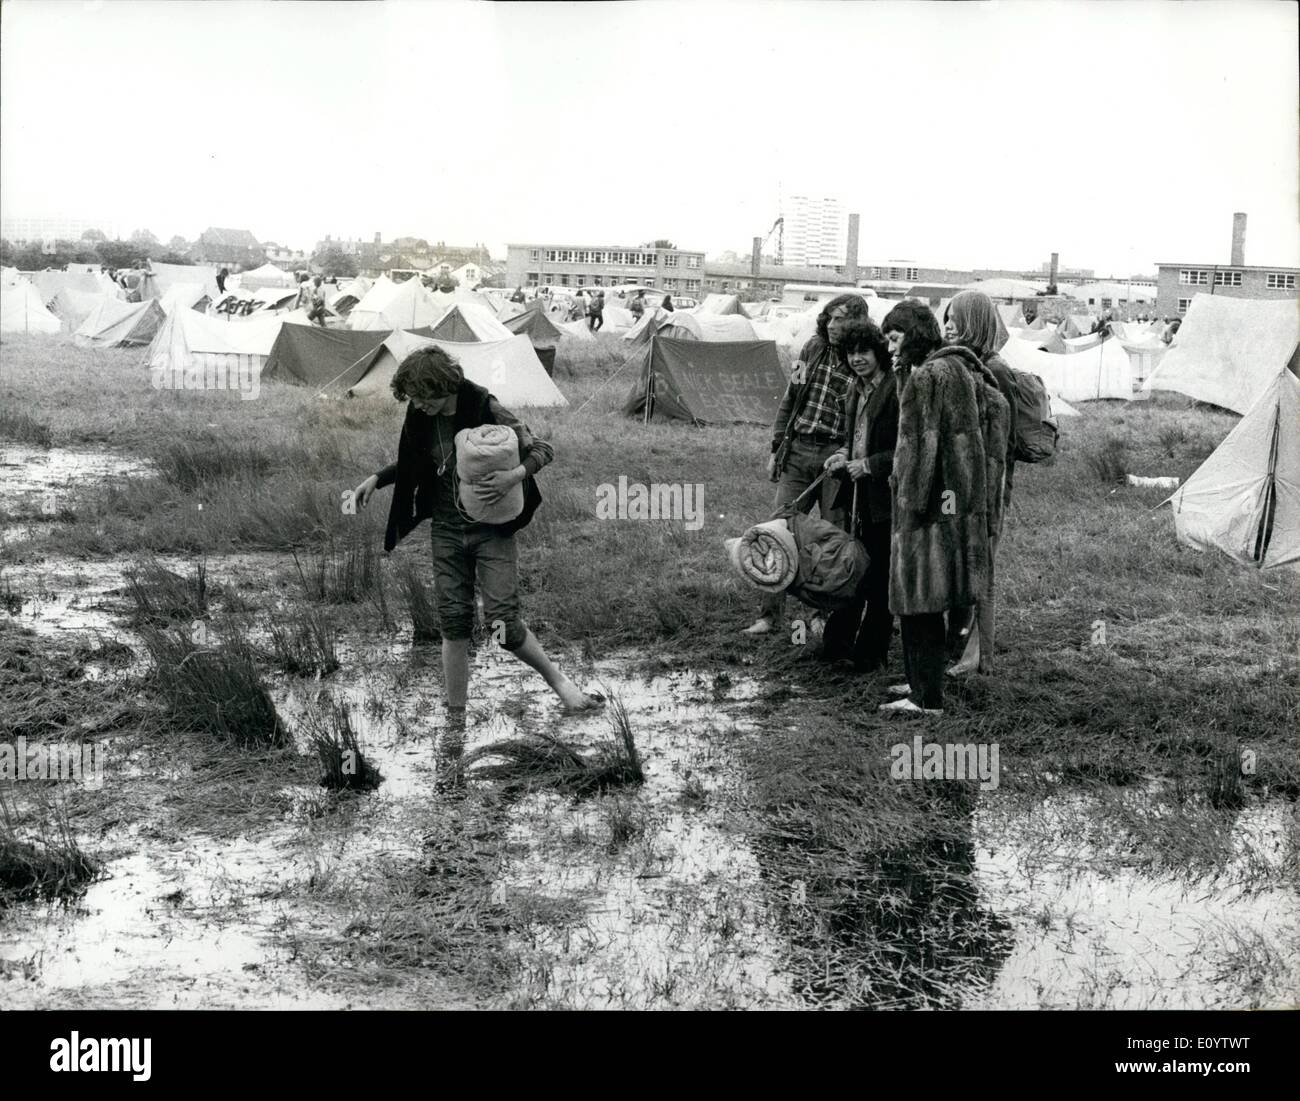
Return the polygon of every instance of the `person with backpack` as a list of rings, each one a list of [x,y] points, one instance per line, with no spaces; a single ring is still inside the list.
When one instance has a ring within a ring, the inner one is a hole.
[[[675,308],[672,299],[672,293],[667,293],[664,297],[661,308],[669,312],[675,312]]]
[[[587,308],[589,329],[593,334],[603,326],[604,295],[603,290],[598,290],[591,300]]]
[[[905,300],[892,308],[881,326],[894,356],[899,392],[899,424],[893,464],[889,608],[900,620],[907,682],[888,689],[897,699],[878,708],[887,715],[942,715],[947,642],[945,615],[958,615],[985,599],[991,578],[990,536],[1001,528],[1003,477],[1011,411],[991,372],[968,347],[943,344],[935,317],[924,303]]]
[[[778,510],[798,500],[802,512],[809,513],[819,497],[807,492],[824,474],[824,464],[844,441],[842,401],[854,377],[838,351],[842,331],[850,320],[868,318],[867,302],[860,294],[844,294],[829,300],[818,316],[815,335],[802,348],[774,421],[768,475],[770,480],[777,483],[775,506]],[[742,633],[758,635],[769,633],[781,616],[784,597],[779,593],[763,598],[758,619]],[[835,484],[828,479],[823,482],[819,491],[821,516],[831,521],[837,517],[832,506]]]
[[[640,289],[628,304],[628,309],[633,314],[634,323],[640,321],[644,315],[646,303],[644,289]]]
[[[1010,506],[1016,456],[1019,448],[1017,428],[1017,386],[1012,370],[999,353],[1009,336],[991,299],[981,291],[963,291],[954,296],[944,314],[944,335],[948,344],[962,346],[970,350],[991,373],[1011,412],[1005,457],[1002,518]],[[965,616],[951,616],[949,622],[949,656],[954,662],[947,674],[957,677],[977,670],[991,674],[994,636],[993,567],[1002,526],[1000,522],[997,530],[991,533],[988,590],[989,598]]]
[[[485,389],[464,378],[461,366],[444,350],[433,345],[411,353],[399,365],[390,384],[395,399],[408,402],[395,462],[367,478],[353,491],[358,505],[365,508],[376,489],[394,486],[384,544],[387,553],[426,518],[431,526],[435,597],[442,636],[442,670],[451,726],[463,728],[469,676],[469,644],[475,616],[475,587],[481,593],[485,620],[493,626],[494,641],[540,674],[559,698],[566,715],[603,707],[603,697],[584,693],[552,663],[520,616],[515,534],[528,524],[542,500],[534,476],[554,458],[551,444],[539,439]],[[457,434],[487,425],[505,425],[517,437],[519,466],[494,471],[475,483],[473,491],[483,506],[497,505],[517,486],[522,486],[522,512],[503,524],[475,521],[466,514],[457,479]]]
[[[868,557],[867,570],[851,604],[832,613],[825,627],[822,658],[828,660],[849,657],[858,672],[871,673],[885,666],[895,624],[889,608],[889,569],[891,518],[890,480],[898,429],[898,396],[891,369],[887,342],[878,327],[868,319],[856,319],[846,324],[841,339],[841,350],[856,379],[843,400],[844,443],[824,464],[826,471],[840,479],[834,506],[846,518],[845,529],[863,545]]]

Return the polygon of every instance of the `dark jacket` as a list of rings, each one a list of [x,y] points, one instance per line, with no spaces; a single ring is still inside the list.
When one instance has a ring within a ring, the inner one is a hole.
[[[814,335],[804,346],[798,358],[807,365],[802,382],[789,381],[774,421],[771,448],[776,457],[776,468],[778,473],[782,470],[794,436],[794,425],[807,399],[814,370],[835,354],[830,345],[819,337]]]
[[[1001,530],[1002,481],[1011,412],[991,373],[968,348],[946,345],[911,371],[899,399],[899,424],[892,479],[893,503],[889,608],[896,615],[920,615],[973,605],[985,598],[992,577],[990,536]]]
[[[434,488],[437,475],[433,455],[436,420],[409,403],[399,442],[397,461],[377,473],[377,488],[394,485],[385,538],[385,551],[392,551],[397,543],[424,520],[432,516],[435,497]],[[489,391],[465,379],[458,390],[454,432],[500,422],[492,407],[494,400]],[[510,535],[526,526],[541,503],[542,498],[533,474],[538,463],[534,458],[524,485],[524,506],[520,515],[508,523],[494,526],[501,535]],[[520,452],[523,457],[531,440],[525,427],[517,422],[511,425],[520,437]],[[528,469],[531,463],[525,458],[524,465]]]
[[[832,504],[848,518],[852,512],[854,485],[858,490],[858,524],[890,522],[891,514],[891,490],[889,479],[893,469],[895,448],[898,434],[899,407],[897,389],[890,371],[886,366],[868,401],[866,414],[868,423],[866,456],[869,474],[856,482],[843,470],[837,475],[841,483]],[[850,389],[844,401],[846,441],[842,450],[847,459],[853,459],[852,446],[861,390],[856,382]]]

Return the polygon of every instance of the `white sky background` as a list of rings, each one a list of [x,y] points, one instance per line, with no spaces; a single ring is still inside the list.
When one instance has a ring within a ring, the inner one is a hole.
[[[614,4],[490,4],[444,0],[335,3],[156,0],[4,0],[0,13],[0,202],[5,216],[104,217],[120,227],[193,238],[210,225],[251,229],[259,238],[308,249],[322,236],[414,235],[458,245],[483,241],[500,257],[507,241],[632,245],[667,236],[681,247],[744,253],[774,222],[779,192],[834,195],[863,216],[859,260],[908,259],[924,265],[1034,267],[1059,250],[1062,264],[1118,274],[1153,271],[1155,260],[1228,260],[1233,211],[1248,211],[1247,263],[1300,264],[1297,5],[1279,0],[1184,3],[1093,0],[969,3],[678,2],[651,0]]]

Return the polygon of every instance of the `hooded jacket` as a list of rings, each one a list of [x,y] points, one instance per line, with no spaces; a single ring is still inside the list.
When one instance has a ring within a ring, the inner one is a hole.
[[[890,610],[896,615],[920,615],[973,605],[985,598],[991,581],[990,536],[1000,531],[1003,502],[1003,481],[1011,410],[990,372],[971,351],[961,346],[944,346],[910,371],[900,395],[898,436],[891,479],[893,510],[890,565]]]

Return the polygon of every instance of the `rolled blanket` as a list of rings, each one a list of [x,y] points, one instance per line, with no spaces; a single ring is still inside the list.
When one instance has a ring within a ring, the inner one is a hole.
[[[522,484],[513,486],[501,500],[489,505],[481,497],[478,485],[486,475],[494,471],[508,471],[520,465],[517,433],[509,426],[489,424],[456,432],[455,443],[460,505],[465,514],[475,521],[494,524],[507,523],[520,515],[524,506],[524,492]]]
[[[798,547],[785,520],[773,520],[751,527],[740,537],[727,540],[726,544],[732,565],[747,583],[766,593],[782,592],[795,580],[799,561]]]

